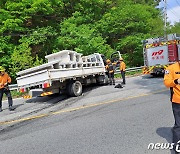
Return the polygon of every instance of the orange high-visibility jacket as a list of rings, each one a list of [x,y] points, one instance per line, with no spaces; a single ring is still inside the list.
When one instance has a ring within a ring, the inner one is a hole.
[[[1,76],[0,74],[0,89],[4,88],[5,85],[3,84],[10,83],[11,83],[11,79],[7,73],[5,73],[5,74]]]
[[[109,74],[110,73],[114,73],[113,63],[110,63],[105,66],[105,67]]]
[[[120,71],[125,71],[126,65],[123,61],[120,63]]]
[[[178,85],[177,80],[178,79],[180,79],[180,63],[176,62],[176,63],[169,66],[165,71],[164,79],[164,83],[166,87],[170,88],[171,94],[171,101],[175,103],[180,103],[180,85]]]

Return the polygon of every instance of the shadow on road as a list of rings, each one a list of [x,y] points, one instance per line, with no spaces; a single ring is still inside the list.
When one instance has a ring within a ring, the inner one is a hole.
[[[156,132],[159,136],[164,138],[168,141],[167,142],[171,144],[172,142],[172,130],[171,132],[172,127],[161,127],[157,129]],[[170,150],[171,154],[174,154],[174,151]]]
[[[162,75],[157,76],[147,75],[143,75],[142,77],[143,79],[147,79],[150,78],[148,79],[155,78],[162,78],[163,80],[164,76]]]
[[[13,105],[13,106],[15,109],[19,107],[25,105],[23,104],[19,104],[17,105]]]
[[[133,81],[134,85],[136,85],[140,88],[138,89],[147,89],[151,91],[149,92],[154,92],[155,90],[164,89],[166,88],[163,82],[163,77],[161,76],[154,77],[151,75],[143,75],[139,77],[142,79],[138,79]]]
[[[57,103],[61,103],[59,102],[66,100],[72,101],[79,100],[82,96],[78,97],[72,97],[65,94],[54,94],[52,95],[40,97],[36,97],[29,99],[24,102],[29,103],[45,103],[52,104],[52,105]],[[85,96],[90,92],[95,89],[97,89],[101,87],[101,86],[94,85],[91,85],[83,87],[83,97],[84,95]]]
[[[25,101],[27,103],[46,103],[55,104],[59,102],[60,101],[64,100],[64,99],[68,97],[65,95],[60,96],[62,95],[52,95],[50,96],[38,97],[34,97]]]
[[[158,135],[166,139],[168,143],[172,143],[172,130],[171,132],[172,127],[161,127],[157,129],[156,132]]]

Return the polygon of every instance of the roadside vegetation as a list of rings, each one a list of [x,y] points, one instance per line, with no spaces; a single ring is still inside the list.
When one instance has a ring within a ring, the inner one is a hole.
[[[25,94],[26,93],[21,93],[16,90],[12,90],[11,92],[12,98],[19,98],[24,96]],[[7,98],[5,94],[3,96],[3,100],[6,100]]]
[[[136,71],[126,72],[126,77],[130,77],[135,76],[142,75],[142,70],[140,70]],[[121,72],[117,73],[116,72],[115,77],[117,79],[121,79],[122,77],[120,73]]]

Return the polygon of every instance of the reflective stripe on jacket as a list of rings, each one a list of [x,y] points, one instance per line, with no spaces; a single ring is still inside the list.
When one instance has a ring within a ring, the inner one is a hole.
[[[120,71],[125,71],[126,65],[123,61],[121,62],[120,63]]]
[[[3,74],[5,75],[0,75],[0,89],[4,88],[5,85],[3,84],[10,83],[11,83],[11,79],[7,73]]]
[[[180,79],[180,63],[176,62],[176,63],[171,65],[165,70],[164,81],[165,86],[171,89],[171,101],[176,103],[180,103],[180,85],[178,85],[175,81],[176,79]]]

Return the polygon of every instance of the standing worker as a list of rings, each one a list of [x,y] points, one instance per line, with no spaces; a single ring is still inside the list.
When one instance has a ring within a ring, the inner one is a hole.
[[[114,72],[114,67],[110,60],[108,59],[106,60],[107,66],[106,64],[106,69],[108,72],[108,76],[110,85],[113,85],[111,84],[115,85]]]
[[[173,136],[173,143],[175,144],[174,149],[175,151],[177,146],[175,145],[179,144],[180,146],[180,61],[173,64],[171,65],[166,69],[164,79],[164,83],[166,87],[170,88],[171,95],[170,99],[172,103],[172,109],[174,117],[175,122],[174,126],[172,130]]]
[[[0,112],[2,112],[2,102],[3,94],[5,93],[8,98],[9,108],[10,112],[11,111],[15,109],[12,105],[13,105],[12,97],[10,91],[8,87],[8,84],[11,83],[11,79],[7,73],[6,73],[4,68],[1,66],[0,67]]]
[[[125,71],[126,65],[123,60],[123,58],[120,58],[120,67],[121,75],[123,80],[122,84],[126,84],[125,77]]]

